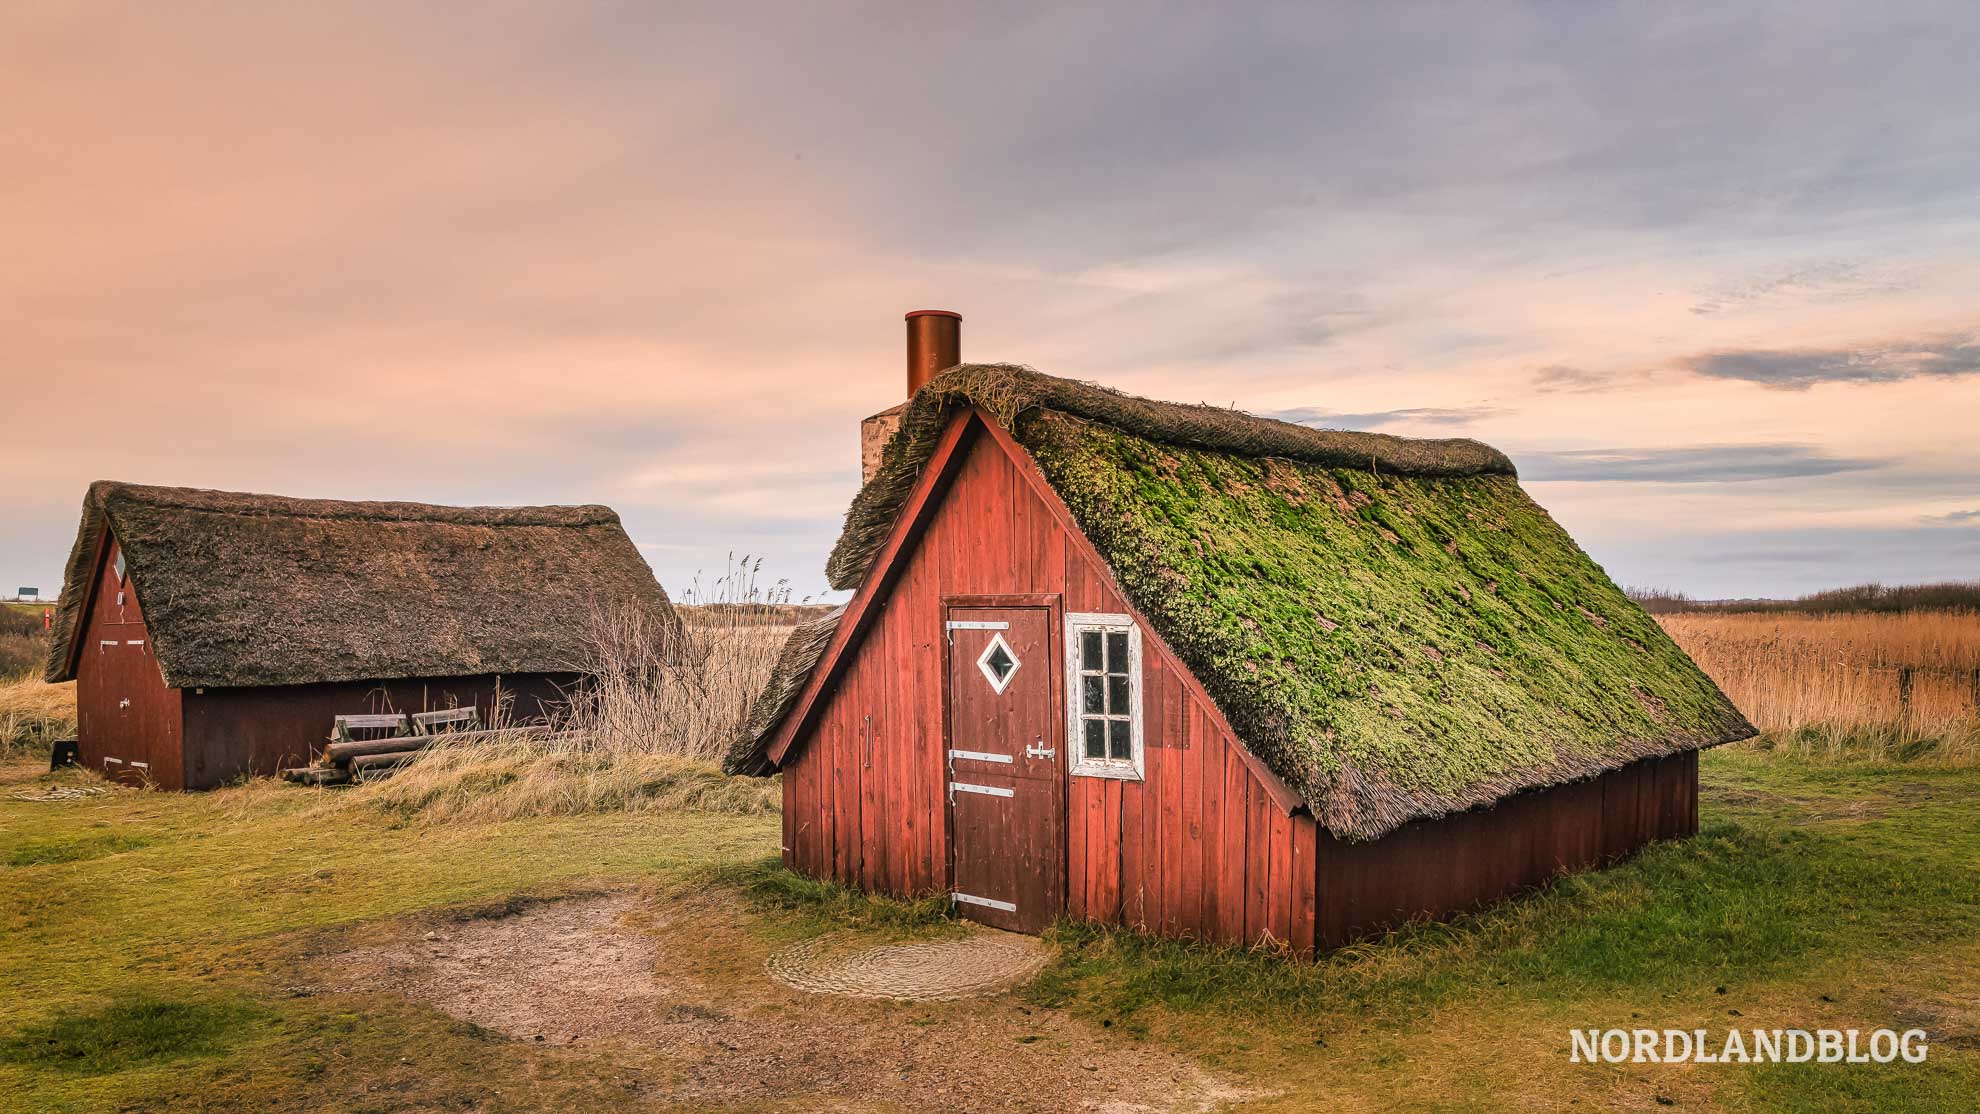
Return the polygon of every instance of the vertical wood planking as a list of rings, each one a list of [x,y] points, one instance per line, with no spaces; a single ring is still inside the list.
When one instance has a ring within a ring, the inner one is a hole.
[[[890,894],[914,893],[922,822],[915,807],[913,772],[918,766],[921,755],[916,744],[918,733],[915,696],[909,687],[917,654],[913,625],[907,621],[909,608],[904,606],[889,614],[889,662],[884,679],[887,755],[887,782],[890,824],[888,867]]]
[[[796,771],[786,773],[781,784],[781,836],[780,861],[785,869],[790,870],[797,867],[794,831],[795,817],[801,813],[801,807],[797,795],[798,780],[795,775]]]
[[[1151,775],[1155,776],[1162,803],[1161,836],[1161,864],[1163,903],[1162,934],[1172,936],[1180,934],[1184,919],[1182,876],[1182,857],[1185,840],[1185,826],[1182,812],[1183,790],[1183,742],[1184,694],[1179,687],[1164,685],[1159,703],[1164,731],[1159,746],[1146,751]]]
[[[1292,818],[1293,831],[1291,867],[1292,894],[1291,899],[1290,944],[1296,954],[1309,956],[1314,952],[1317,887],[1316,841],[1317,826],[1312,816],[1300,815]]]
[[[1268,898],[1271,883],[1270,870],[1270,839],[1272,815],[1276,812],[1266,795],[1253,784],[1248,770],[1243,770],[1247,780],[1248,802],[1246,821],[1246,862],[1244,932],[1246,945],[1257,944],[1269,931]]]
[[[881,792],[884,764],[881,755],[884,732],[884,709],[879,688],[879,665],[887,659],[885,614],[868,637],[867,653],[862,654],[852,673],[859,695],[856,705],[860,712],[861,732],[860,758],[857,771],[860,783],[861,816],[860,837],[860,887],[866,892],[881,892],[885,886],[885,845],[886,823]]]
[[[1121,787],[1120,840],[1121,856],[1120,871],[1121,905],[1119,923],[1138,930],[1147,927],[1146,904],[1145,838],[1143,834],[1145,790],[1141,783],[1126,783]]]
[[[1101,806],[1097,821],[1098,836],[1091,844],[1097,851],[1096,887],[1093,894],[1097,918],[1107,923],[1119,923],[1121,876],[1121,819],[1123,783],[1115,779],[1098,779],[1101,790]]]
[[[1091,872],[1088,825],[1089,806],[1088,795],[1092,779],[1068,777],[1067,790],[1068,911],[1082,919],[1095,919],[1090,898]]]
[[[833,709],[825,740],[831,747],[831,759],[821,774],[830,782],[829,793],[834,815],[832,838],[832,878],[842,884],[855,884],[851,847],[856,843],[859,818],[857,795],[847,793],[849,775],[848,766],[857,742],[856,732],[849,730],[847,710],[849,702],[841,697]],[[854,834],[849,839],[848,828]],[[847,690],[841,687],[842,697]]]
[[[1227,943],[1231,938],[1225,934],[1221,920],[1224,901],[1220,880],[1225,868],[1225,840],[1223,810],[1226,753],[1220,735],[1206,718],[1200,721],[1201,745],[1195,750],[1202,800],[1201,818],[1203,869],[1200,917],[1200,931],[1205,939]]]
[[[1248,815],[1250,811],[1249,789],[1251,778],[1241,759],[1228,747],[1224,747],[1223,842],[1224,859],[1218,882],[1218,894],[1220,939],[1236,942],[1245,942],[1247,834]]]
[[[1268,832],[1269,847],[1270,877],[1267,893],[1266,927],[1274,942],[1281,945],[1289,944],[1292,938],[1291,921],[1292,891],[1292,818],[1273,807],[1267,811],[1270,824]]]
[[[1199,939],[1207,935],[1204,893],[1204,783],[1201,754],[1215,748],[1212,741],[1213,731],[1207,715],[1179,690],[1177,733],[1183,745],[1177,765],[1182,784],[1181,793],[1182,842],[1180,872],[1181,912],[1178,929]]]
[[[1106,811],[1105,803],[1107,779],[1077,778],[1081,788],[1081,799],[1087,833],[1085,865],[1088,919],[1104,922],[1112,918],[1107,903],[1107,872],[1108,836],[1104,827]]]

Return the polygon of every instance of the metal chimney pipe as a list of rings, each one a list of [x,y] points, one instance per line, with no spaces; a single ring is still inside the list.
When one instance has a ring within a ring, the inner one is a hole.
[[[907,391],[910,398],[938,373],[961,363],[960,344],[961,314],[944,310],[920,310],[906,314],[907,346]]]

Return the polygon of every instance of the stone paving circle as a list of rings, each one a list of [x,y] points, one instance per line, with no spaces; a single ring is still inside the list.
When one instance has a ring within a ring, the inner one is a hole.
[[[54,786],[42,792],[27,790],[19,790],[10,795],[13,799],[30,802],[41,803],[81,799],[103,793],[103,788],[88,786]]]
[[[865,946],[856,938],[834,935],[819,936],[773,953],[764,964],[772,979],[796,990],[849,997],[903,1001],[942,1001],[994,995],[1033,976],[1047,962],[1047,949],[1034,937],[981,929],[961,938]]]

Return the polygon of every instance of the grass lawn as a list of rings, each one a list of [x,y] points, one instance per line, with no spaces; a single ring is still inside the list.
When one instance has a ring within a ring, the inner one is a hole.
[[[1731,748],[1707,756],[1703,833],[1460,922],[1419,928],[1306,965],[1069,926],[1054,934],[1060,958],[1015,1000],[996,1005],[830,1007],[855,1025],[954,1028],[1003,1017],[1099,1048],[1181,1057],[1234,1084],[1248,1110],[1497,1108],[1969,1110],[1980,1091],[1980,769],[1804,764]],[[604,1045],[557,1047],[507,1038],[390,991],[319,990],[341,949],[460,916],[493,916],[567,893],[637,891],[677,962],[737,1002],[759,994],[761,957],[777,943],[830,926],[877,935],[945,931],[925,909],[859,900],[775,871],[778,818],[671,813],[421,825],[333,803],[321,792],[264,782],[197,796],[119,790],[72,802],[0,802],[0,1107],[9,1110],[546,1110],[709,1109],[680,1060],[647,1062]],[[1661,1028],[1923,1028],[1931,1035],[1930,1059],[1921,1065],[1587,1065],[1568,1062],[1571,1027]],[[860,1097],[856,1080],[831,1092],[834,1109],[895,1109]],[[794,1111],[828,1105],[798,1074],[783,1105]],[[35,768],[0,771],[0,795],[42,784]],[[767,996],[752,1017],[809,1007]]]

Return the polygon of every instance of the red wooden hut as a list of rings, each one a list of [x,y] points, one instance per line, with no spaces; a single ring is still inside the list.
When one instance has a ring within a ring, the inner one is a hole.
[[[729,767],[743,773],[783,772],[785,862],[793,869],[878,893],[949,893],[964,914],[999,927],[1035,932],[1062,915],[1217,941],[1277,941],[1299,951],[1338,944],[1411,918],[1461,910],[1696,829],[1696,750],[1753,733],[1726,698],[1521,489],[1508,459],[1484,445],[1313,429],[1217,408],[1159,403],[1010,366],[954,365],[922,386],[916,369],[955,364],[953,323],[911,319],[910,403],[882,416],[892,428],[827,567],[833,585],[856,591],[844,609],[796,631]],[[911,343],[932,330],[948,349]]]
[[[596,609],[637,608],[663,624],[676,622],[670,603],[611,510],[600,506],[492,508],[298,499],[101,481],[89,488],[55,623],[47,680],[77,682],[80,761],[119,780],[189,790],[309,762],[325,742],[336,715],[476,707],[481,720],[529,721],[553,713],[580,675],[587,615]]]

